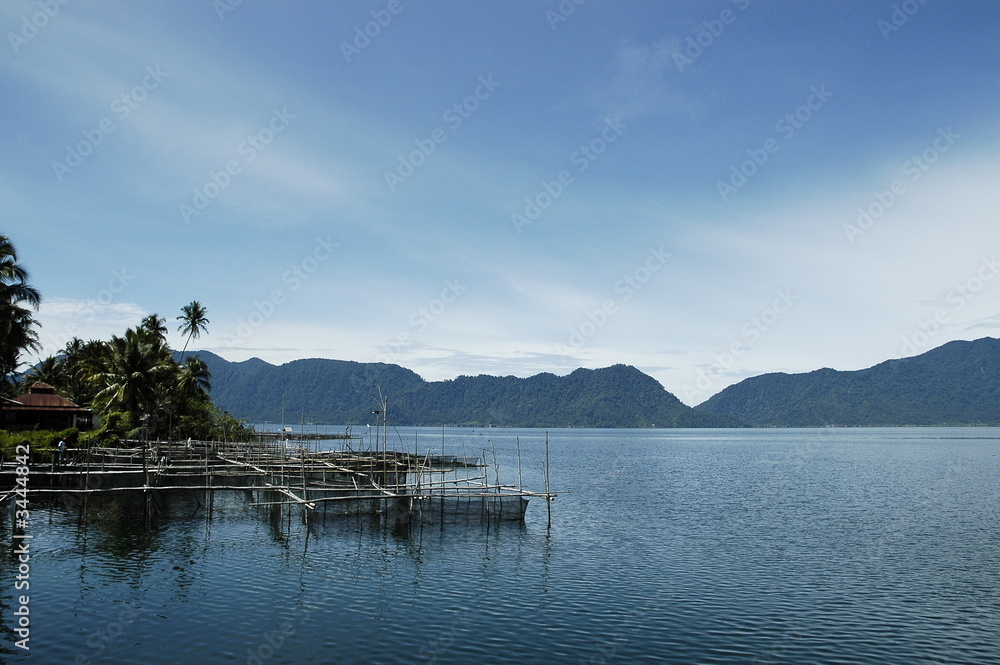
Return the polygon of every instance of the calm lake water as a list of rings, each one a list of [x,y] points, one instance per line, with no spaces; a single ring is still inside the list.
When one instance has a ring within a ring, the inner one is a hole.
[[[85,518],[79,507],[32,499],[30,595],[30,655],[12,647],[15,601],[11,517],[5,506],[0,522],[4,539],[0,661],[46,663],[408,663],[686,663],[1000,663],[1000,429],[978,428],[818,430],[554,430],[550,432],[551,488],[565,491],[551,505],[551,528],[544,500],[532,499],[524,524],[432,524],[403,532],[355,517],[273,524],[242,494],[217,495],[209,512],[205,496],[171,501],[168,515],[144,526],[141,509],[119,502]],[[542,490],[545,431],[447,429],[446,452],[475,454],[496,447],[501,480],[517,482],[516,436],[520,438],[523,485]],[[405,446],[441,449],[441,430],[399,428]]]

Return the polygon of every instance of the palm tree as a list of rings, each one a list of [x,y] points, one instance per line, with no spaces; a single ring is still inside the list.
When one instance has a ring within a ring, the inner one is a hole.
[[[208,394],[211,388],[211,376],[208,366],[201,358],[196,356],[188,359],[182,363],[178,364],[177,373],[177,389],[182,397],[195,398]]]
[[[93,403],[104,413],[120,411],[132,414],[134,421],[154,411],[157,405],[158,388],[173,369],[173,364],[166,347],[152,344],[146,335],[130,328],[123,337],[115,337],[108,343],[109,353],[100,365],[89,377],[99,387]]]
[[[208,310],[197,301],[192,301],[190,304],[183,307],[181,316],[175,317],[182,322],[178,329],[182,334],[188,335],[181,356],[182,363],[188,345],[192,338],[198,339],[202,331],[207,332],[207,325],[209,321],[206,316]]]
[[[95,385],[90,379],[91,375],[100,372],[105,365],[105,361],[108,356],[108,344],[102,341],[92,340],[86,342],[75,336],[67,343],[62,352],[63,358],[63,387],[65,391],[65,396],[81,406],[89,407],[97,391]]]
[[[74,359],[79,358],[85,348],[86,344],[80,337],[72,337],[66,344],[64,348],[63,353],[67,361]]]
[[[180,364],[171,358],[171,370],[161,381],[159,387],[157,409],[149,420],[153,433],[166,433],[172,438],[177,424],[181,433],[191,436],[198,432],[197,437],[202,438],[207,435],[204,428],[205,424],[211,421],[210,372],[206,363],[199,356],[192,356]]]
[[[41,300],[39,292],[33,287],[27,284],[29,277],[27,269],[19,263],[16,250],[8,237],[0,235],[0,289],[2,289],[3,300],[8,303],[26,302],[32,308],[37,309]]]
[[[38,290],[28,284],[29,274],[26,268],[19,263],[15,247],[6,236],[0,235],[0,376],[6,381],[8,375],[15,371],[20,364],[20,357],[23,352],[40,348],[35,319],[31,310],[37,310],[41,300]]]
[[[140,324],[139,329],[144,332],[159,337],[165,344],[168,331],[166,324],[166,319],[154,313],[144,318]]]
[[[40,350],[39,337],[35,328],[37,324],[31,310],[16,304],[10,304],[0,297],[0,376],[6,378],[16,370],[21,363],[20,359],[23,352]]]
[[[38,382],[43,382],[52,386],[58,390],[64,387],[66,376],[65,371],[65,363],[61,357],[50,355],[39,362],[32,370],[31,381]]]

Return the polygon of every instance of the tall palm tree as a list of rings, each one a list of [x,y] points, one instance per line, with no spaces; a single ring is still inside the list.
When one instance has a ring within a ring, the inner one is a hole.
[[[165,343],[168,330],[166,324],[166,319],[154,313],[144,318],[140,324],[139,329],[142,331],[160,338],[163,343]]]
[[[20,363],[20,357],[23,352],[40,348],[33,311],[37,309],[41,301],[41,297],[37,289],[28,284],[29,274],[26,268],[19,263],[16,250],[8,237],[0,235],[0,376],[6,381],[7,376],[16,370]]]
[[[187,339],[183,348],[181,356],[182,363],[188,345],[193,337],[195,339],[199,338],[202,331],[207,332],[207,325],[210,321],[207,318],[207,309],[197,301],[192,301],[190,304],[183,307],[181,316],[175,317],[182,322],[178,329],[182,334],[187,335]]]

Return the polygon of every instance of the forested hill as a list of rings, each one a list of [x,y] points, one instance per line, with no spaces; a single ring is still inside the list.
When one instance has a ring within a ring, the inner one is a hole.
[[[696,408],[706,413],[725,414],[752,426],[777,426],[806,427],[830,425],[864,426],[1000,424],[1000,339],[984,338],[976,341],[954,341],[915,357],[887,361],[867,369],[855,371],[818,370],[802,374],[772,373],[750,378],[725,389]]]
[[[388,422],[398,425],[438,425],[442,424],[541,427],[673,427],[724,426],[735,424],[729,417],[694,411],[664,389],[656,380],[633,367],[621,365],[595,370],[579,369],[564,377],[545,373],[528,378],[485,376],[463,376],[449,381],[427,382],[411,371],[396,365],[320,359],[297,360],[277,367],[258,359],[231,363],[214,354],[197,351],[212,372],[212,398],[217,405],[236,416],[255,422],[279,422],[283,414],[288,423],[305,421],[346,425],[372,423],[376,402],[372,395],[377,385],[389,399]]]

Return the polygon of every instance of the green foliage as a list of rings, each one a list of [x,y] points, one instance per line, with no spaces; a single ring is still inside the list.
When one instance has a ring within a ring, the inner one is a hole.
[[[0,429],[0,453],[6,461],[15,456],[17,445],[28,445],[31,452],[31,462],[36,463],[51,463],[60,440],[65,440],[68,447],[78,447],[80,440],[80,433],[75,427],[57,432],[45,430],[33,430],[11,433]]]
[[[136,419],[131,412],[123,411],[114,411],[102,414],[100,432],[107,437],[116,438],[126,438],[128,434],[136,429],[137,425]]]
[[[220,435],[247,436],[246,424],[213,407],[209,394],[211,375],[207,366],[199,357],[177,359],[166,344],[166,319],[155,314],[146,317],[140,325],[106,341],[72,339],[59,355],[44,358],[21,383],[14,377],[22,352],[39,348],[32,311],[38,307],[41,297],[38,291],[28,284],[28,271],[19,262],[15,248],[6,236],[0,235],[0,394],[12,397],[24,391],[27,384],[42,381],[51,385],[57,392],[83,407],[93,409],[101,418],[101,429],[85,438],[87,444],[111,441],[118,437],[131,438],[216,438]],[[180,329],[187,337],[186,344],[208,330],[207,309],[196,300],[182,308]]]
[[[190,304],[183,307],[181,315],[176,318],[182,322],[178,330],[187,337],[184,347],[181,353],[181,359],[185,355],[188,345],[192,339],[196,339],[200,337],[201,332],[207,331],[207,325],[210,321],[207,318],[207,309],[197,301],[192,301]]]
[[[2,382],[0,389],[8,396],[14,396],[10,376],[21,363],[21,357],[24,352],[39,349],[39,340],[33,313],[39,306],[41,299],[39,292],[28,283],[30,273],[19,261],[15,247],[7,236],[0,235],[0,375]]]
[[[959,341],[949,343],[918,356],[885,362],[864,370],[846,372],[824,369],[802,374],[768,374],[747,379],[724,390],[697,408],[705,412],[727,415],[754,426],[814,427],[827,425],[866,426],[1000,425],[1000,340],[985,338],[973,342]]]
[[[119,437],[114,432],[102,429],[81,433],[79,440],[79,447],[84,448],[88,448],[96,446],[113,446],[119,441]]]
[[[111,442],[118,438],[140,439],[185,438],[212,439],[230,431],[244,436],[246,426],[214,408],[209,396],[211,374],[205,362],[198,355],[180,360],[167,346],[165,319],[154,314],[146,317],[140,325],[106,341],[71,340],[59,355],[47,358],[34,368],[28,382],[42,380],[81,406],[95,410],[99,416],[100,429],[84,439],[88,445]],[[203,307],[196,312],[202,330],[206,322]]]
[[[234,414],[260,421],[293,423],[305,419],[314,422],[363,425],[375,423],[377,385],[388,393],[388,421],[398,425],[435,425],[442,424],[559,427],[675,427],[722,426],[733,423],[728,417],[697,413],[682,404],[653,379],[634,368],[622,365],[596,370],[581,369],[563,377],[543,373],[527,379],[494,376],[462,377],[449,381],[427,382],[411,371],[395,365],[318,359],[300,360],[277,367],[257,359],[232,363],[210,353],[201,353],[213,374],[213,401]]]
[[[256,432],[252,426],[247,423],[246,419],[239,419],[217,407],[212,407],[212,430],[208,439],[224,441],[238,441],[245,442],[254,440]]]

